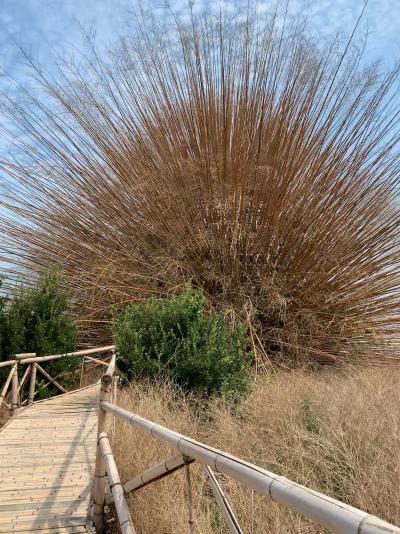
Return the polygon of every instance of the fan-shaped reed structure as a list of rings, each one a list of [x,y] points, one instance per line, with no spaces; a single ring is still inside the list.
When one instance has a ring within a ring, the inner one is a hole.
[[[51,262],[58,265],[73,290],[76,310],[87,332],[98,333],[109,323],[109,306],[173,291],[189,280],[205,289],[213,305],[248,323],[250,336],[259,354],[278,361],[340,361],[393,355],[399,332],[399,129],[398,68],[383,75],[377,67],[361,67],[362,54],[348,44],[342,47],[337,39],[325,45],[309,37],[299,23],[282,27],[276,16],[262,22],[248,12],[245,17],[207,16],[165,28],[154,22],[122,40],[106,58],[95,51],[73,63],[63,63],[55,77],[35,71],[48,97],[25,99],[7,106],[13,144],[13,155],[2,160],[3,186],[2,241],[14,255],[11,264],[32,272]]]

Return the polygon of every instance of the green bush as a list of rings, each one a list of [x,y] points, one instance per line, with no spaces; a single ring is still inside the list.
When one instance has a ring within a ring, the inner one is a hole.
[[[244,329],[229,326],[222,315],[214,312],[208,315],[205,312],[205,299],[202,291],[188,287],[180,294],[170,298],[152,298],[143,303],[128,305],[125,309],[114,321],[114,338],[119,354],[119,366],[129,379],[145,376],[154,377],[169,373],[184,389],[195,390],[207,396],[218,392],[234,396],[247,390],[249,358],[246,352],[246,341]]]
[[[60,287],[58,272],[53,268],[45,270],[35,286],[31,288],[16,288],[12,298],[0,301],[0,359],[10,359],[13,354],[21,352],[36,352],[37,356],[69,352],[74,350],[76,341],[76,328],[69,307],[67,295]],[[65,370],[73,369],[77,363],[77,358],[67,358],[52,362],[47,362],[44,366],[52,375]]]

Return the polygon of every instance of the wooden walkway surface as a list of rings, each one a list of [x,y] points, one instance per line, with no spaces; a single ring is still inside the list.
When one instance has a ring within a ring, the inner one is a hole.
[[[63,395],[48,400],[35,403],[30,407],[21,410],[0,432],[0,533],[29,533],[70,534],[91,532],[89,520],[96,450],[96,441],[99,398],[99,384]]]

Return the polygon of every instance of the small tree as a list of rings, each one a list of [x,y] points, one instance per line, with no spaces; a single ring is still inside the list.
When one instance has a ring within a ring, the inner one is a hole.
[[[233,328],[227,323],[222,315],[214,312],[208,315],[205,312],[205,300],[203,292],[188,287],[180,294],[170,298],[152,298],[143,303],[127,305],[125,311],[114,320],[114,336],[120,356],[119,365],[122,371],[130,378],[142,376],[156,377],[168,373],[185,389],[195,390],[206,395],[218,392],[230,395],[241,393],[246,389],[248,376],[248,357],[246,353],[246,340],[243,327]]]
[[[9,358],[13,354],[20,352],[35,352],[39,355],[65,353],[74,350],[76,341],[76,329],[73,317],[70,311],[67,295],[60,287],[58,273],[53,267],[44,271],[35,286],[31,288],[21,287],[7,303],[0,301],[0,326],[2,333],[2,355],[3,359]],[[72,358],[48,363],[47,368],[53,372],[57,372],[75,367],[76,363]]]

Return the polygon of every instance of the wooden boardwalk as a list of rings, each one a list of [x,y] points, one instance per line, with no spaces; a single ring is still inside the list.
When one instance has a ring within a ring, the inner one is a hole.
[[[36,533],[67,534],[89,532],[94,532],[90,527],[91,496],[96,453],[96,444],[99,398],[99,384],[36,403],[29,407],[21,410],[0,432],[0,533]]]

